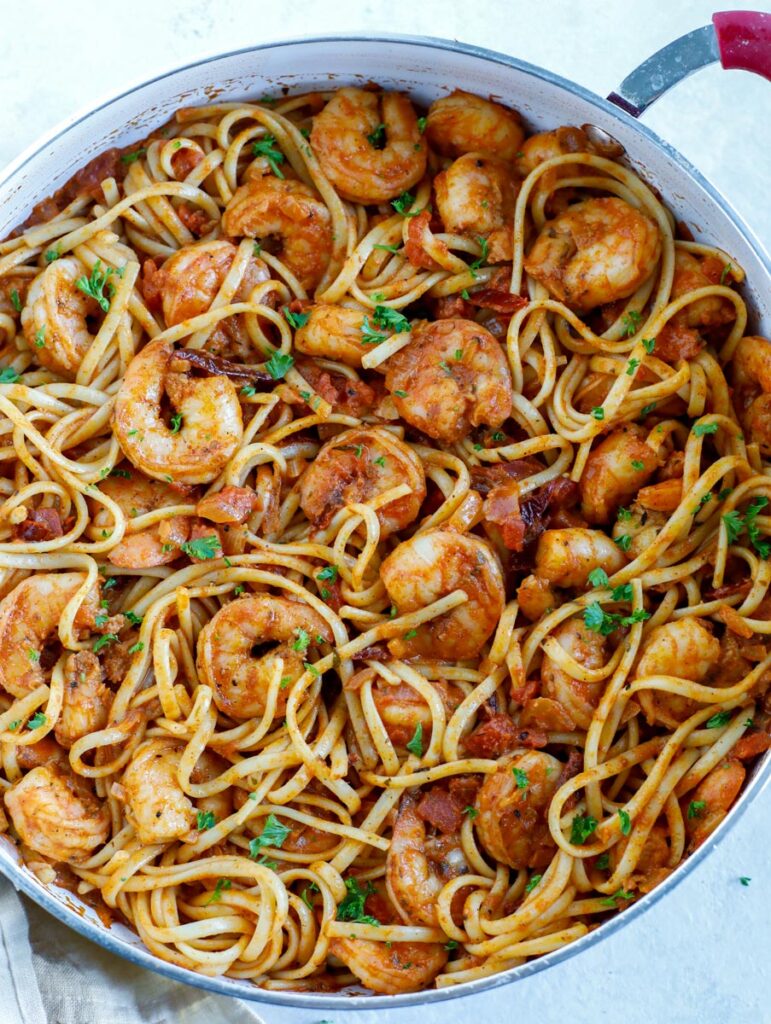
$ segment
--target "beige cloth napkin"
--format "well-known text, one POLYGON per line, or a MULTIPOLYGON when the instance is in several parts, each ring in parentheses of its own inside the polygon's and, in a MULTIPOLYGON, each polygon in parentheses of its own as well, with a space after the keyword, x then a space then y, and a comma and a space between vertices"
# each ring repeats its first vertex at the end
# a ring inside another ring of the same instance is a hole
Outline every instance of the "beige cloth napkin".
POLYGON ((285 1012, 264 1005, 259 1012, 248 1002, 209 994, 202 990, 174 982, 124 961, 71 931, 17 891, 0 876, 0 1024, 267 1024, 286 1019, 285 1012))

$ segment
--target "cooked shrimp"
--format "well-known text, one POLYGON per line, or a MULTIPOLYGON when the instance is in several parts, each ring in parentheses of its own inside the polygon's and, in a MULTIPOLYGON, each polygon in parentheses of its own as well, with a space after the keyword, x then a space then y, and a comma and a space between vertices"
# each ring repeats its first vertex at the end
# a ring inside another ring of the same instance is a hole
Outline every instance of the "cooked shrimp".
POLYGON ((104 684, 101 666, 95 654, 90 651, 79 651, 69 656, 65 662, 64 689, 62 708, 54 729, 56 739, 62 747, 69 749, 75 741, 88 734, 106 727, 113 694, 104 684))
POLYGON ((710 771, 696 788, 688 794, 683 807, 686 831, 690 840, 690 850, 694 849, 701 845, 718 826, 726 816, 739 793, 746 777, 746 770, 738 759, 730 758, 723 761, 710 771))
POLYGON ((97 799, 83 780, 75 777, 59 763, 50 763, 32 769, 5 791, 4 802, 14 826, 22 841, 33 850, 52 860, 76 865, 88 859, 98 847, 107 840, 110 826, 110 817, 106 806, 97 799))
POLYGON ((647 214, 637 210, 620 198, 591 198, 573 205, 545 224, 523 263, 528 274, 546 286, 550 293, 579 314, 632 295, 654 271, 660 255, 661 245, 658 227, 647 214))
MULTIPOLYGON (((40 662, 41 651, 56 633, 64 610, 85 580, 85 574, 77 572, 59 573, 39 573, 22 581, 0 602, 0 687, 15 697, 22 697, 45 682, 45 674, 40 662)), ((82 604, 75 618, 75 628, 89 631, 93 628, 98 610, 98 594, 95 588, 82 604)))
POLYGON ((541 751, 529 751, 500 761, 495 774, 486 775, 476 800, 477 817, 475 823, 483 847, 494 860, 519 870, 527 868, 543 868, 551 861, 555 847, 547 822, 548 808, 557 789, 563 764, 555 758, 541 751))
MULTIPOLYGON (((651 630, 643 644, 640 657, 634 672, 635 679, 656 675, 669 675, 696 682, 702 682, 720 657, 720 644, 701 619, 689 616, 668 622, 651 630)), ((686 697, 654 690, 644 690, 636 694, 650 724, 658 723, 674 729, 699 707, 698 703, 686 697)))
MULTIPOLYGON (((188 520, 182 516, 172 517, 138 532, 125 535, 123 539, 111 549, 107 557, 112 564, 124 568, 146 568, 170 563, 180 556, 180 545, 188 539, 188 520)), ((133 468, 126 476, 109 476, 99 486, 99 490, 115 501, 129 520, 163 507, 177 505, 184 500, 178 491, 162 481, 150 478, 133 468)), ((111 515, 103 505, 91 499, 90 503, 94 509, 93 524, 100 532, 112 522, 111 515)))
POLYGON ((398 545, 381 565, 380 574, 391 599, 401 614, 413 612, 459 589, 467 593, 468 601, 418 628, 415 636, 391 639, 389 648, 396 658, 421 655, 449 660, 459 660, 476 657, 496 626, 505 602, 502 570, 497 557, 489 546, 479 538, 432 528, 398 545))
MULTIPOLYGON (((588 729, 596 707, 604 691, 606 682, 589 682, 572 678, 545 654, 541 666, 542 691, 544 696, 559 702, 579 729, 588 729)), ((572 618, 561 623, 551 634, 563 649, 569 653, 578 664, 588 669, 599 669, 606 663, 606 640, 598 633, 587 628, 580 618, 572 618)))
MULTIPOLYGON (((165 262, 157 276, 165 322, 170 327, 202 314, 209 310, 235 258, 238 249, 231 243, 222 239, 195 243, 183 247, 165 262)), ((239 316, 220 321, 211 333, 206 345, 208 351, 228 357, 244 359, 254 352, 239 316)), ((253 288, 271 277, 265 262, 253 256, 247 264, 239 286, 231 301, 246 302, 253 288)))
POLYGON ((33 280, 21 318, 25 337, 38 362, 58 373, 68 377, 74 377, 94 339, 86 318, 95 316, 99 311, 98 304, 75 285, 78 279, 89 276, 86 267, 76 257, 65 257, 52 262, 33 280))
MULTIPOLYGON (((423 739, 426 744, 430 741, 433 719, 429 706, 421 694, 405 683, 391 684, 379 677, 372 686, 372 696, 379 715, 391 742, 398 748, 404 748, 414 738, 417 727, 421 726, 423 739)), ((439 695, 445 708, 446 716, 448 721, 463 699, 464 693, 457 686, 443 680, 433 680, 428 683, 439 695)), ((354 685, 354 676, 349 685, 354 685)))
POLYGON ((276 660, 283 659, 282 682, 277 701, 276 715, 280 716, 285 709, 289 688, 304 672, 303 663, 314 660, 314 654, 320 643, 331 643, 332 634, 325 620, 305 604, 266 594, 255 594, 232 602, 220 609, 198 635, 197 664, 202 681, 213 688, 215 703, 220 710, 234 718, 254 718, 263 716, 276 660))
POLYGON ((427 838, 425 822, 418 812, 420 793, 407 789, 401 798, 394 824, 386 862, 386 883, 388 895, 402 918, 408 924, 422 924, 432 927, 438 926, 436 900, 446 881, 463 872, 466 868, 458 834, 448 850, 446 842, 442 844, 442 855, 438 861, 428 856, 431 840, 427 838))
MULTIPOLYGON (((668 514, 655 510, 645 508, 639 501, 635 501, 624 511, 619 510, 617 519, 612 528, 612 536, 615 542, 623 545, 628 559, 632 560, 637 558, 654 542, 663 526, 669 518, 668 514)), ((639 494, 648 489, 642 488, 639 494)))
POLYGON ((340 959, 365 986, 375 992, 392 995, 401 993, 418 991, 429 986, 447 962, 448 955, 444 945, 437 943, 411 942, 398 942, 388 943, 348 937, 336 937, 331 940, 329 946, 330 954, 340 959))
MULTIPOLYGON (((552 158, 572 153, 592 153, 594 148, 584 130, 575 126, 562 126, 553 130, 532 135, 523 142, 517 155, 516 168, 523 178, 530 174, 537 166, 552 158)), ((570 164, 563 168, 554 168, 551 174, 556 178, 575 174, 576 165, 570 164)))
POLYGON ((489 243, 485 262, 492 263, 512 260, 512 225, 514 206, 518 188, 508 162, 479 152, 471 152, 459 157, 447 170, 437 175, 434 181, 437 207, 444 226, 448 232, 486 238, 489 243))
POLYGON ((456 89, 450 96, 437 99, 429 109, 425 133, 431 147, 443 155, 457 157, 470 152, 479 152, 511 162, 521 148, 525 133, 516 112, 495 102, 456 89))
POLYGON ((410 447, 384 428, 352 429, 337 435, 325 444, 305 471, 300 482, 300 504, 304 513, 316 528, 325 528, 339 510, 357 502, 365 502, 401 484, 407 484, 411 489, 409 494, 381 506, 377 511, 382 538, 409 525, 417 516, 426 494, 425 475, 419 458, 410 447))
POLYGON ((238 448, 243 434, 243 424, 237 389, 226 376, 193 377, 190 373, 171 371, 169 365, 175 355, 172 344, 160 339, 149 343, 131 360, 117 395, 114 413, 114 432, 125 455, 134 466, 153 478, 191 484, 209 482, 218 475, 238 448), (163 421, 161 408, 164 392, 182 420, 180 429, 176 432, 163 421))
POLYGON ((531 574, 525 578, 519 586, 517 592, 517 597, 520 610, 530 621, 535 621, 543 616, 549 610, 558 606, 558 599, 548 580, 535 574, 531 574))
MULTIPOLYGON (((672 286, 671 299, 676 299, 689 292, 712 285, 723 283, 724 266, 720 260, 711 255, 701 259, 694 254, 676 247, 675 256, 675 268, 672 286)), ((674 316, 673 321, 689 328, 711 328, 732 322, 736 317, 736 312, 733 302, 720 296, 709 296, 688 304, 674 316)))
POLYGON ((626 564, 626 559, 618 546, 601 531, 576 527, 572 528, 546 530, 539 539, 536 551, 535 568, 537 576, 549 583, 562 587, 586 588, 589 573, 598 568, 603 568, 610 577, 626 564))
POLYGON ((406 191, 423 177, 426 167, 427 151, 419 130, 417 116, 410 100, 405 94, 394 92, 379 93, 351 87, 339 89, 313 121, 311 144, 325 174, 342 197, 353 202, 372 204, 386 202, 406 191))
POLYGON ((763 455, 771 456, 771 340, 758 336, 747 336, 740 340, 733 355, 732 364, 737 413, 748 440, 759 445, 763 455))
POLYGON ((469 320, 450 319, 431 322, 421 321, 413 325, 411 341, 385 362, 385 380, 400 416, 429 436, 449 445, 462 440, 474 426, 485 424, 493 428, 500 426, 511 413, 513 394, 510 372, 503 349, 486 329, 469 320))
POLYGON ((124 801, 126 817, 135 830, 139 841, 144 844, 163 843, 195 836, 193 832, 195 821, 193 805, 180 786, 178 779, 178 769, 184 746, 171 739, 155 738, 143 742, 134 753, 121 778, 120 784, 114 787, 113 793, 124 801))
POLYGON ((373 347, 363 343, 362 324, 365 315, 364 311, 331 304, 318 304, 311 308, 307 322, 295 332, 294 345, 297 350, 312 356, 334 360, 355 368, 360 368, 362 358, 373 347))
POLYGON ((614 431, 602 440, 589 454, 580 481, 583 515, 591 523, 608 523, 615 515, 618 507, 627 503, 648 480, 659 466, 658 454, 641 439, 646 435, 644 429, 635 425, 628 425, 614 431))
POLYGON ((331 215, 315 190, 299 181, 266 176, 248 181, 238 188, 223 213, 222 228, 226 235, 265 238, 276 236, 280 241, 279 257, 295 275, 306 290, 311 291, 318 285, 328 266, 332 250, 331 215))

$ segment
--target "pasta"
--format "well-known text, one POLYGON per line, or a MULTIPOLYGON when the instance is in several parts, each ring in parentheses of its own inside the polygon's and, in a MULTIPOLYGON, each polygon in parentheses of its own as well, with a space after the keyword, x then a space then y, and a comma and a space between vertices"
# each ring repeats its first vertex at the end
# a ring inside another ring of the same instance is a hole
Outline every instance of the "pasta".
POLYGON ((0 246, 0 825, 41 880, 62 884, 133 929, 156 957, 211 976, 225 974, 274 989, 337 991, 356 984, 386 994, 453 985, 501 971, 572 942, 661 882, 723 820, 742 788, 749 764, 769 747, 769 552, 771 341, 748 335, 740 266, 715 245, 694 242, 617 150, 570 126, 528 137, 516 112, 457 90, 421 113, 404 94, 345 88, 329 92, 185 109, 135 150, 102 155, 0 246))

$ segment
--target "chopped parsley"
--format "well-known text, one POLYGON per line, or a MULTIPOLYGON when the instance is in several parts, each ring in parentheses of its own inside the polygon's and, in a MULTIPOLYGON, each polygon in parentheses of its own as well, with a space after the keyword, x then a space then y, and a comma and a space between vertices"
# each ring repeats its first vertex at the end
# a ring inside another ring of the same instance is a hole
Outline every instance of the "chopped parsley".
POLYGON ((724 285, 728 277, 732 270, 732 265, 729 263, 724 266, 721 273, 720 280, 720 285, 724 285))
POLYGON ((249 856, 256 859, 264 847, 276 848, 280 849, 291 831, 290 827, 284 826, 272 812, 267 817, 260 835, 250 840, 249 847, 249 856))
POLYGON ((605 411, 603 407, 594 407, 591 412, 592 415, 595 420, 602 421, 605 415, 605 411))
POLYGON ((642 317, 640 311, 632 310, 622 316, 622 323, 627 337, 633 336, 639 328, 642 321, 642 317))
POLYGON ((284 154, 275 146, 276 140, 272 134, 267 134, 261 139, 252 143, 252 152, 254 156, 261 156, 265 157, 274 175, 280 179, 284 179, 284 175, 279 165, 283 163, 285 159, 284 154))
POLYGON ((694 436, 699 437, 710 434, 716 433, 718 428, 718 424, 714 422, 704 423, 694 424, 693 431, 694 436))
POLYGON ((393 308, 381 305, 376 305, 373 314, 373 320, 376 326, 385 330, 389 329, 397 333, 409 332, 410 328, 410 324, 407 318, 401 313, 393 308))
POLYGON ((635 373, 640 364, 640 360, 635 358, 631 358, 628 362, 627 370, 626 371, 626 375, 630 376, 634 376, 635 373))
POLYGON ((373 328, 369 321, 369 317, 365 315, 362 322, 361 328, 362 340, 362 344, 366 344, 377 345, 388 339, 388 335, 380 333, 373 328))
POLYGON ((485 265, 488 258, 489 250, 489 244, 487 239, 482 236, 477 236, 477 241, 480 246, 481 252, 480 256, 469 265, 469 269, 472 273, 473 276, 476 276, 475 271, 479 269, 485 265))
POLYGON ((523 790, 527 790, 529 783, 529 779, 526 771, 516 767, 513 767, 512 772, 518 789, 523 790))
POLYGON ((219 538, 216 534, 212 534, 194 539, 181 545, 181 550, 190 557, 195 559, 204 560, 214 559, 220 546, 219 538))
POLYGON ((410 212, 416 198, 407 190, 398 197, 390 202, 396 211, 404 216, 413 216, 417 214, 410 212))
POLYGON ((11 302, 13 307, 16 312, 21 312, 22 308, 22 304, 20 299, 19 294, 17 289, 12 289, 10 294, 11 302))
POLYGON ((620 821, 621 832, 624 836, 628 836, 631 830, 631 820, 629 814, 623 809, 618 809, 617 813, 620 821))
POLYGON ((295 329, 305 326, 310 318, 310 312, 305 312, 295 313, 286 306, 283 306, 283 313, 288 323, 295 329))
POLYGON ((375 244, 372 249, 386 251, 393 254, 397 253, 399 251, 399 247, 395 245, 381 244, 375 244))
POLYGON ((525 892, 528 893, 532 892, 540 882, 542 878, 542 874, 534 874, 525 887, 525 892))
POLYGON ((47 717, 42 711, 38 711, 31 717, 27 723, 27 729, 33 730, 41 727, 47 723, 47 717))
POLYGON ((384 148, 386 140, 385 125, 381 122, 371 133, 367 135, 367 140, 374 149, 381 150, 384 148))
POLYGON ((92 268, 90 277, 81 276, 75 283, 77 288, 85 294, 96 301, 104 312, 109 312, 112 287, 107 280, 115 271, 109 266, 104 273, 101 269, 101 261, 97 260, 92 268), (104 294, 106 287, 108 295, 104 294))
POLYGON ((584 609, 583 621, 587 628, 604 636, 608 636, 621 626, 630 626, 637 622, 645 621, 651 615, 642 609, 638 609, 627 616, 606 612, 597 601, 593 601, 584 609))
POLYGON ((615 542, 619 548, 625 552, 628 552, 631 546, 632 540, 631 535, 627 534, 623 534, 616 538, 615 537, 615 542))
POLYGON ((359 881, 356 877, 349 877, 344 880, 347 891, 346 895, 338 906, 337 911, 337 920, 380 926, 380 922, 374 917, 364 913, 366 897, 376 894, 376 888, 368 881, 365 888, 361 887, 359 881))
POLYGON ((740 876, 739 880, 742 885, 742 886, 748 887, 751 881, 751 878, 747 876, 740 876))
POLYGON ((144 642, 138 641, 128 649, 128 653, 131 654, 138 653, 144 650, 144 642))
POLYGON ((609 857, 609 853, 605 852, 596 859, 595 863, 595 867, 600 870, 604 870, 608 868, 610 859, 609 857))
POLYGON ((146 153, 146 148, 141 148, 135 151, 121 155, 120 159, 123 164, 131 164, 135 162, 146 153))
POLYGON ((385 467, 386 463, 386 457, 381 455, 377 458, 373 460, 375 464, 381 467, 385 467))
POLYGON ((631 521, 633 517, 632 512, 622 506, 618 509, 617 516, 617 521, 631 521))
POLYGON ((605 898, 601 901, 603 905, 616 908, 618 900, 634 900, 634 893, 631 891, 626 891, 621 888, 617 892, 612 895, 605 898))
POLYGON ((477 809, 470 805, 468 805, 464 808, 462 813, 468 816, 470 820, 475 819, 479 813, 477 809))
POLYGON ((731 712, 724 710, 717 713, 707 720, 706 725, 708 729, 720 728, 726 725, 731 720, 731 712))
POLYGON ((143 622, 143 617, 138 615, 132 611, 128 611, 124 613, 124 614, 129 623, 135 626, 139 626, 143 622))
POLYGON ((646 353, 651 354, 654 352, 656 343, 655 339, 651 338, 650 339, 645 338, 641 340, 646 353))
POLYGON ((588 816, 575 816, 572 822, 570 842, 576 845, 583 845, 587 840, 596 830, 598 822, 594 817, 588 816))
POLYGON ((604 569, 598 567, 591 571, 588 576, 588 582, 594 587, 607 587, 609 580, 608 575, 604 569))
POLYGON ((231 888, 232 884, 231 880, 226 878, 219 878, 216 883, 214 890, 207 900, 206 900, 204 905, 208 905, 220 901, 222 892, 231 888))
POLYGON ((406 749, 418 757, 422 757, 423 751, 423 726, 420 721, 416 726, 414 734, 411 740, 406 745, 406 749))
POLYGON ((118 635, 113 633, 107 633, 97 639, 94 643, 92 648, 94 652, 98 652, 111 643, 120 641, 118 635))
POLYGON ((631 460, 631 465, 634 470, 639 471, 643 471, 645 468, 644 462, 641 460, 631 460))
POLYGON ((424 134, 427 123, 427 116, 422 116, 417 119, 417 125, 419 133, 424 134))
POLYGON ((61 254, 57 249, 52 249, 45 252, 44 257, 46 263, 50 263, 60 258, 61 254))
POLYGON ((299 652, 305 652, 308 648, 310 644, 310 637, 306 630, 299 628, 296 631, 297 635, 297 639, 293 642, 292 647, 293 650, 299 652))
POLYGON ((706 801, 701 800, 699 801, 691 801, 688 806, 687 811, 687 819, 692 820, 701 817, 706 807, 706 801))
POLYGON ((11 384, 16 382, 20 379, 20 375, 11 367, 3 367, 0 371, 0 383, 5 384, 11 384))
POLYGON ((266 370, 274 380, 278 380, 284 377, 294 363, 294 359, 291 355, 276 351, 272 355, 265 365, 266 370))
POLYGON ((197 829, 200 831, 207 830, 213 827, 216 823, 216 819, 214 813, 210 811, 197 811, 197 829))
POLYGON ((326 580, 334 582, 337 578, 339 570, 337 565, 330 565, 321 570, 316 576, 316 580, 326 580))
POLYGON ((34 338, 34 343, 36 347, 40 348, 45 347, 45 338, 46 326, 45 324, 36 331, 34 338))

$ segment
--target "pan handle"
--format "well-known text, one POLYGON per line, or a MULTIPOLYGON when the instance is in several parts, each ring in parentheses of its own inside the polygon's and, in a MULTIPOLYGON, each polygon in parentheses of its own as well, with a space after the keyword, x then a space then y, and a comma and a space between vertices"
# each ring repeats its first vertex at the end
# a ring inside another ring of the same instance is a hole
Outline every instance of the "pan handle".
POLYGON ((754 11, 730 11, 713 14, 712 24, 695 30, 677 39, 654 54, 631 72, 607 98, 636 118, 663 94, 686 77, 703 67, 719 61, 725 69, 742 69, 751 71, 771 80, 771 14, 754 11))

